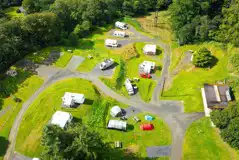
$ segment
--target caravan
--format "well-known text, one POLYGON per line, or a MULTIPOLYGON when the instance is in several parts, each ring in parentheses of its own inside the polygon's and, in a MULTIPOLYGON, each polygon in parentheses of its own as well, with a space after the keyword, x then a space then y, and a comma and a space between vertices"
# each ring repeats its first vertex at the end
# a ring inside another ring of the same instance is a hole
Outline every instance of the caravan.
POLYGON ((114 31, 113 36, 120 37, 126 37, 126 33, 121 31, 114 31))
POLYGON ((105 41, 105 46, 110 47, 118 47, 119 46, 117 40, 107 39, 105 41))
POLYGON ((119 28, 123 30, 127 30, 128 29, 128 25, 125 23, 117 21, 115 24, 115 27, 119 28))

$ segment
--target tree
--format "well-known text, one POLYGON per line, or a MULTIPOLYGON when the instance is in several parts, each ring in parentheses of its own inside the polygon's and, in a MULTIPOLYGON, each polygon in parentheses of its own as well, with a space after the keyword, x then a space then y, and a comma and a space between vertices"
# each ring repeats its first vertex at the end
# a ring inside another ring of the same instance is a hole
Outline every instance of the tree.
POLYGON ((226 128, 229 123, 230 119, 229 115, 227 111, 227 110, 222 111, 218 110, 214 110, 216 111, 211 112, 210 116, 212 121, 213 121, 213 122, 218 128, 222 129, 226 128))
POLYGON ((85 125, 75 123, 65 130, 55 125, 49 125, 44 128, 42 140, 42 144, 44 147, 44 151, 42 157, 44 159, 68 159, 75 160, 82 159, 80 160, 100 159, 103 153, 107 152, 109 148, 109 146, 102 141, 102 137, 96 132, 90 130, 84 126, 85 125))
POLYGON ((229 59, 229 61, 231 65, 234 72, 239 73, 239 53, 232 53, 229 59))
POLYGON ((226 142, 230 144, 233 148, 239 149, 239 117, 232 119, 229 124, 227 128, 223 130, 222 129, 221 135, 226 142))
POLYGON ((201 48, 193 54, 193 64, 198 67, 207 67, 211 65, 213 59, 213 55, 212 57, 211 53, 207 48, 203 47, 204 48, 201 48))

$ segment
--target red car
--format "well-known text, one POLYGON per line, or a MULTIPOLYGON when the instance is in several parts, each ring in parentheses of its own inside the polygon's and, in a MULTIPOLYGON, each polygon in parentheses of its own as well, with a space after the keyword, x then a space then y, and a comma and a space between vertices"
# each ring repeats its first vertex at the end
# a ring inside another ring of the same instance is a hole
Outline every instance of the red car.
POLYGON ((154 129, 154 125, 152 124, 141 124, 140 127, 141 130, 153 130, 154 129))
POLYGON ((151 75, 146 73, 142 73, 141 72, 140 77, 145 78, 151 78, 151 75))

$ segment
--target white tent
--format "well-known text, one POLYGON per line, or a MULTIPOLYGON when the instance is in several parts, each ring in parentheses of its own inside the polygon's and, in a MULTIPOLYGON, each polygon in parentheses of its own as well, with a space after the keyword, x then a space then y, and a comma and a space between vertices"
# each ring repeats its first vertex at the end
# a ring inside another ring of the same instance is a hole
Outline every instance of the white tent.
POLYGON ((85 98, 84 94, 80 94, 76 93, 65 92, 64 96, 62 97, 63 105, 63 106, 68 107, 70 107, 74 105, 75 104, 83 104, 85 100, 85 98))
POLYGON ((127 122, 118 120, 109 120, 107 128, 112 129, 116 129, 126 131, 127 127, 127 122))
POLYGON ((125 37, 126 35, 126 33, 122 31, 114 31, 113 36, 121 37, 125 37))
POLYGON ((143 50, 145 54, 150 55, 155 55, 156 53, 156 45, 148 44, 144 46, 143 50))
POLYGON ((110 111, 110 115, 113 117, 118 117, 116 116, 122 115, 122 111, 120 107, 119 106, 115 106, 113 107, 112 107, 110 111))
POLYGON ((61 111, 56 111, 53 115, 50 123, 53 124, 57 125, 62 128, 65 128, 68 123, 71 122, 72 118, 72 115, 70 113, 61 111))
POLYGON ((105 46, 112 47, 118 47, 118 43, 117 40, 107 39, 105 41, 105 46))
POLYGON ((127 78, 125 81, 125 86, 127 90, 129 95, 133 95, 134 93, 134 89, 129 79, 127 78))
POLYGON ((140 64, 140 71, 145 73, 150 74, 152 71, 153 70, 155 69, 155 62, 148 61, 144 61, 144 62, 140 64))
POLYGON ((115 27, 125 30, 129 28, 128 27, 126 23, 121 22, 117 21, 115 24, 115 27))

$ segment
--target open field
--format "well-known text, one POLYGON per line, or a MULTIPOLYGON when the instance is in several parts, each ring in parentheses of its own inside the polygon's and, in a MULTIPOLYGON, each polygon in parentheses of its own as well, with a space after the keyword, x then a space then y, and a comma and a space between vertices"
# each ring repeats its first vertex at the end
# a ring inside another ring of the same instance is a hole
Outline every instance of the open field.
MULTIPOLYGON (((203 107, 201 95, 201 89, 204 83, 214 83, 219 80, 223 80, 229 76, 228 70, 226 69, 227 67, 228 59, 228 55, 226 50, 223 50, 221 45, 216 43, 204 43, 206 44, 196 45, 192 46, 192 49, 194 48, 198 48, 202 46, 204 46, 208 48, 217 59, 216 65, 209 69, 195 68, 194 66, 190 65, 187 69, 183 70, 176 75, 173 79, 173 82, 170 88, 163 93, 162 98, 163 99, 168 99, 183 100, 184 102, 184 108, 185 112, 194 112, 203 111, 203 107)), ((179 49, 176 50, 179 52, 184 52, 186 47, 186 49, 191 48, 191 47, 186 46, 184 46, 179 49)))
POLYGON ((19 103, 16 103, 13 99, 13 97, 10 97, 3 99, 3 108, 10 107, 10 109, 1 117, 0 118, 0 138, 5 139, 0 141, 0 159, 3 159, 3 157, 6 151, 8 142, 8 137, 12 126, 17 115, 21 108, 23 103, 42 85, 43 81, 41 78, 35 75, 27 77, 27 73, 21 73, 17 76, 17 81, 19 82, 15 84, 11 84, 12 86, 17 85, 17 90, 13 95, 21 99, 23 101, 19 103))
POLYGON ((199 120, 192 123, 192 124, 187 130, 184 141, 183 152, 183 160, 192 160, 196 159, 211 160, 235 160, 239 159, 239 154, 227 144, 222 140, 216 128, 212 128, 211 125, 209 118, 203 118, 199 120))

